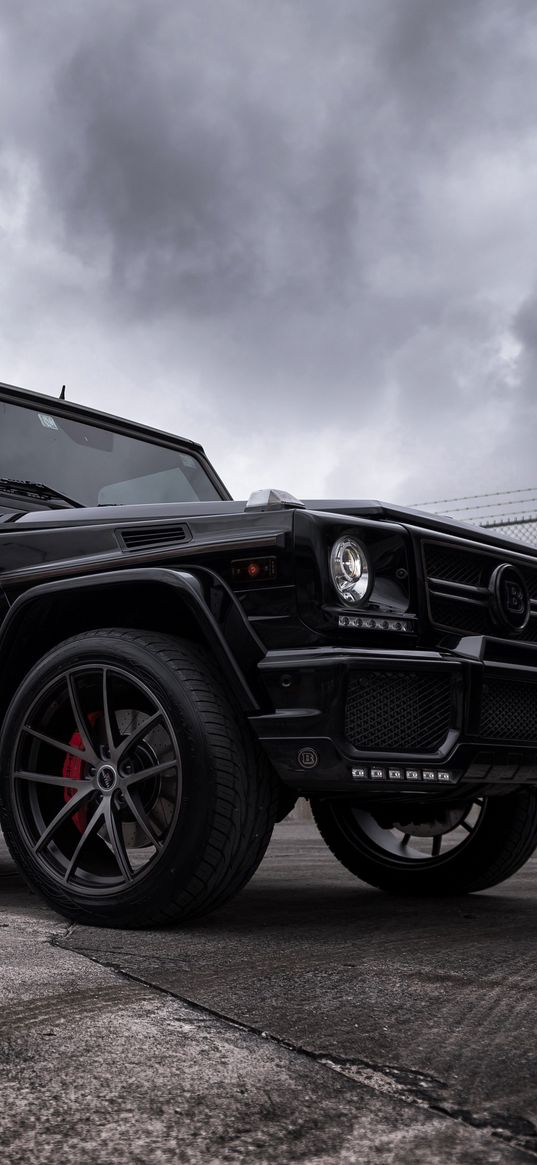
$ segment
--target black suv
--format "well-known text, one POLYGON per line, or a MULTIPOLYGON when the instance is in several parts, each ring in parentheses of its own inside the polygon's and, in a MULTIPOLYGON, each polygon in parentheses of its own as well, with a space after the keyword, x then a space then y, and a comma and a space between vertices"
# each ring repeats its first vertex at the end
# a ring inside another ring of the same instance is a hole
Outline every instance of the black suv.
POLYGON ((537 843, 537 552, 451 521, 370 501, 300 501, 278 490, 259 490, 246 502, 233 502, 198 444, 47 397, 0 384, 0 759, 1 823, 11 852, 31 884, 67 917, 95 925, 138 926, 188 919, 221 905, 251 878, 265 851, 274 823, 289 812, 299 794, 309 797, 317 827, 337 858, 364 881, 396 893, 439 895, 483 889, 504 880, 526 861, 537 843))

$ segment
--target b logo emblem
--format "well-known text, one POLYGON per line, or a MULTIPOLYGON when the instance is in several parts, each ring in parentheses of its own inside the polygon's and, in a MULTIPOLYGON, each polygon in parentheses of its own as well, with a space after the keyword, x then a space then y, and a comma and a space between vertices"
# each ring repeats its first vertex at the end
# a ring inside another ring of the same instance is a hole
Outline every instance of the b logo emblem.
POLYGON ((494 570, 489 584, 490 604, 491 613, 495 622, 504 628, 513 631, 522 630, 526 625, 530 616, 530 601, 527 588, 522 576, 516 568, 508 564, 502 564, 494 570))
POLYGON ((317 767, 319 760, 319 756, 317 752, 314 748, 303 748, 298 752, 297 759, 299 766, 305 769, 311 769, 317 767))
POLYGON ((504 594, 506 602, 506 609, 516 614, 524 612, 524 595, 521 588, 518 583, 507 580, 504 584, 504 594))

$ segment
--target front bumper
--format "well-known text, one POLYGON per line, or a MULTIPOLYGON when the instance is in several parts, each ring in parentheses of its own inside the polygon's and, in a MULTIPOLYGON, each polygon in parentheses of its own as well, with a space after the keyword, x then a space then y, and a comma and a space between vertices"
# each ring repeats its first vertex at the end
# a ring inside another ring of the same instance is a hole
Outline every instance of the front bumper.
POLYGON ((482 639, 464 640, 452 651, 395 651, 322 648, 307 650, 269 652, 259 665, 260 674, 276 711, 252 717, 251 724, 261 744, 282 780, 303 794, 328 793, 360 795, 367 799, 419 796, 453 797, 478 791, 503 792, 523 784, 537 784, 537 647, 529 646, 501 658, 496 643, 482 639))

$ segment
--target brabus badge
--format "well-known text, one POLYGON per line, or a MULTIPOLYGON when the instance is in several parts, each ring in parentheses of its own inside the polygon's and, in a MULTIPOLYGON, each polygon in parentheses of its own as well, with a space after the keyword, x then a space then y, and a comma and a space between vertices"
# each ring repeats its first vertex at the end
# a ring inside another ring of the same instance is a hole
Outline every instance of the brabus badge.
POLYGON ((509 564, 501 564, 494 570, 489 583, 490 608, 493 619, 499 625, 512 631, 520 631, 527 625, 531 610, 529 594, 523 577, 517 569, 509 564))
POLYGON ((297 759, 299 766, 305 769, 311 769, 317 767, 319 760, 319 756, 317 752, 314 748, 303 748, 298 752, 297 759))

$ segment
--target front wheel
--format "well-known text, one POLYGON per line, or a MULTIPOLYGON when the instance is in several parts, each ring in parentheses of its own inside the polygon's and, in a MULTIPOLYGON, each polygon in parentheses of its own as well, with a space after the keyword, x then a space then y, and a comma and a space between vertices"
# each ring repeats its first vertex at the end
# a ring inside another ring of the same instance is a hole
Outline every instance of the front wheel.
POLYGON ((93 925, 128 927, 170 923, 207 912, 232 897, 253 874, 268 844, 276 813, 275 779, 258 754, 243 717, 230 701, 208 654, 197 645, 155 633, 109 629, 85 634, 59 645, 35 667, 16 693, 5 722, 0 751, 0 820, 9 849, 31 885, 68 918, 93 925))
POLYGON ((462 894, 494 886, 514 874, 529 858, 537 845, 537 795, 533 790, 523 789, 502 797, 482 798, 456 805, 388 806, 372 808, 344 800, 316 799, 312 801, 313 816, 323 838, 335 856, 348 870, 367 883, 394 894, 433 896, 462 894))

